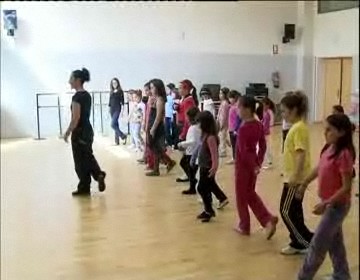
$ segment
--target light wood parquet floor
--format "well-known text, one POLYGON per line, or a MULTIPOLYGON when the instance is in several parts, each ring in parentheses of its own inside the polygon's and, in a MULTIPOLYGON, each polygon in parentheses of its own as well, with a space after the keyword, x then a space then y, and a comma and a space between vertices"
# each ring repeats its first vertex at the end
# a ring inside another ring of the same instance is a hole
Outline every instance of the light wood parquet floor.
MULTIPOLYGON (((188 185, 174 183, 179 170, 158 178, 148 178, 143 175, 143 168, 135 162, 136 156, 122 147, 113 147, 107 139, 98 138, 95 147, 96 156, 108 174, 107 181, 108 189, 103 195, 95 191, 91 198, 72 198, 71 192, 78 181, 74 173, 70 146, 59 139, 2 141, 1 148, 1 275, 3 280, 192 280, 294 280, 302 261, 302 256, 286 257, 279 254, 279 250, 289 241, 285 227, 281 222, 272 241, 266 241, 258 222, 252 217, 252 235, 248 237, 239 236, 232 228, 237 222, 234 199, 234 187, 233 166, 222 165, 218 175, 218 181, 229 196, 231 202, 227 208, 219 212, 213 223, 201 224, 194 218, 202 209, 196 197, 183 197, 180 192, 188 185)), ((282 186, 280 174, 281 170, 280 135, 278 130, 272 137, 276 168, 262 172, 259 178, 257 189, 271 210, 278 214, 279 202, 282 186)), ((344 224, 345 240, 353 279, 359 279, 359 200, 354 195, 352 208, 344 224)), ((311 214, 312 206, 317 202, 316 185, 306 195, 304 203, 306 222, 312 228, 316 228, 319 218, 311 214)), ((316 160, 323 143, 322 126, 314 124, 311 128, 312 146, 312 158, 316 160)), ((328 258, 319 272, 317 280, 331 272, 331 266, 328 258)), ((354 184, 354 193, 358 191, 358 178, 354 184)), ((180 156, 174 153, 173 158, 180 156)), ((357 145, 359 137, 356 133, 357 145)))

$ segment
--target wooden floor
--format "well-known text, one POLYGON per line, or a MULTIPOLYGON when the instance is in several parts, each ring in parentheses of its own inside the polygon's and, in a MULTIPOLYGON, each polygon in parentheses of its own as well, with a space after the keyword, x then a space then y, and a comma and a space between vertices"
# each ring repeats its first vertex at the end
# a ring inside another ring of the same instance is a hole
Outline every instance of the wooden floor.
MULTIPOLYGON (((135 163, 135 156, 122 147, 112 147, 109 140, 98 139, 94 149, 99 161, 108 174, 107 180, 108 188, 105 194, 94 193, 90 199, 73 198, 70 194, 77 182, 74 172, 70 147, 57 138, 38 142, 33 140, 6 141, 1 143, 1 280, 50 280, 54 279, 85 280, 295 280, 302 261, 302 256, 288 257, 279 255, 279 251, 288 241, 287 232, 281 222, 273 241, 266 241, 258 222, 252 218, 252 237, 242 237, 232 230, 237 221, 234 203, 233 167, 223 165, 218 175, 218 181, 229 196, 231 204, 217 215, 216 219, 211 224, 201 224, 194 218, 202 209, 196 197, 184 197, 179 193, 187 186, 175 183, 177 171, 159 178, 145 178, 143 168, 135 163)), ((352 208, 344 224, 347 253, 354 280, 358 279, 359 265, 359 199, 354 197, 352 208)), ((277 214, 281 189, 280 164, 274 170, 261 172, 258 184, 258 190, 271 210, 277 214)), ((319 218, 311 214, 312 206, 317 202, 316 189, 314 186, 306 196, 304 203, 306 222, 312 229, 317 225, 319 218)), ((323 139, 321 125, 312 126, 313 158, 317 158, 323 139)), ((273 138, 276 163, 280 163, 280 137, 278 133, 273 138)), ((315 279, 319 279, 332 272, 328 258, 315 279)), ((358 180, 354 185, 357 192, 358 180)))

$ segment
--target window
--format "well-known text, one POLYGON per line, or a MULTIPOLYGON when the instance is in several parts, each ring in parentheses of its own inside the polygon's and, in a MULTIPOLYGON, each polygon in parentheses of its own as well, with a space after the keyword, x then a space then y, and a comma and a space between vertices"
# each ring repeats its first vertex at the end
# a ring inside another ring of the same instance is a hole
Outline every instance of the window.
POLYGON ((344 10, 348 9, 357 8, 359 7, 359 2, 358 0, 346 1, 334 1, 322 0, 318 0, 318 13, 326 13, 331 12, 344 10))

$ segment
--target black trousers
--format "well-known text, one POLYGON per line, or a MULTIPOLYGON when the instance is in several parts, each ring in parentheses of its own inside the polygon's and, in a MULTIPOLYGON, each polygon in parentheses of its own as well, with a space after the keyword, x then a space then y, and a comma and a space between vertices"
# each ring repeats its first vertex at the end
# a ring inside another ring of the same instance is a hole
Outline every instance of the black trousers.
POLYGON ((215 177, 209 177, 209 168, 206 168, 200 167, 200 178, 198 186, 198 192, 200 195, 202 199, 204 204, 205 212, 212 214, 215 213, 212 207, 212 192, 216 197, 220 202, 221 202, 227 199, 226 195, 224 193, 220 188, 216 182, 215 177))
POLYGON ((170 118, 166 117, 165 120, 165 126, 166 142, 167 146, 172 146, 173 144, 173 120, 170 118))
POLYGON ((284 152, 284 145, 287 135, 289 131, 289 129, 285 130, 282 130, 282 152, 284 152))
POLYGON ((76 135, 71 139, 72 145, 72 149, 73 157, 75 165, 75 170, 79 179, 78 190, 83 191, 90 191, 91 177, 92 177, 97 181, 99 176, 105 174, 101 170, 98 163, 93 154, 92 143, 93 145, 93 136, 90 134, 85 137, 80 137, 76 135))
POLYGON ((291 188, 285 183, 284 185, 280 203, 280 212, 283 220, 290 234, 290 246, 296 249, 305 249, 309 247, 313 234, 307 227, 304 222, 302 200, 295 197, 296 188, 291 188))
POLYGON ((184 154, 180 161, 180 165, 189 179, 190 186, 190 190, 192 191, 196 191, 196 187, 197 183, 196 175, 198 168, 198 166, 197 165, 193 166, 190 165, 191 157, 191 155, 186 155, 184 154))
POLYGON ((236 157, 236 142, 237 136, 234 131, 230 131, 229 133, 230 141, 232 150, 232 154, 234 161, 236 157))
POLYGON ((173 143, 176 149, 177 147, 177 146, 180 141, 179 137, 181 133, 183 126, 183 124, 182 123, 178 124, 177 125, 175 121, 174 120, 173 135, 173 143))

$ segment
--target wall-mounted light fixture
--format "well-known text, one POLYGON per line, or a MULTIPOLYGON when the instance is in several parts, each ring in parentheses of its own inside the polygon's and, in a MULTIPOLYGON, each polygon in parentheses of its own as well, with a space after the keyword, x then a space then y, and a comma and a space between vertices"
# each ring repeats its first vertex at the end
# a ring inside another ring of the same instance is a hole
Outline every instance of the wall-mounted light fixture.
POLYGON ((14 36, 15 32, 15 31, 17 28, 17 17, 16 10, 3 10, 3 14, 4 28, 7 32, 7 35, 10 36, 14 36))

